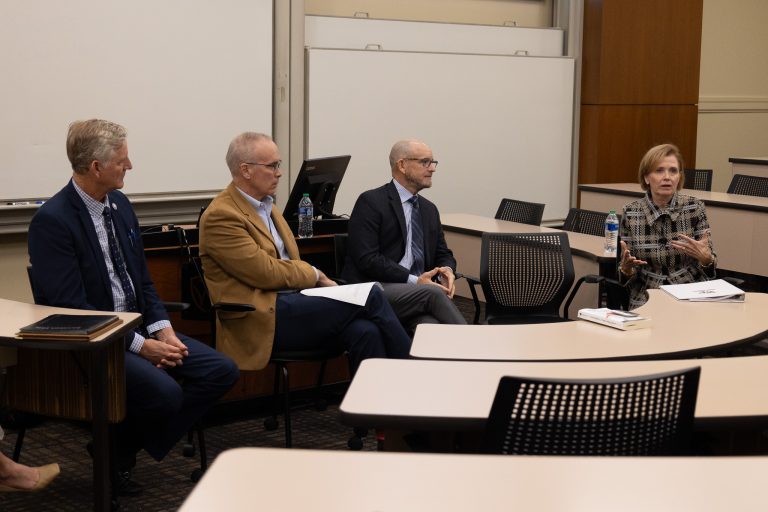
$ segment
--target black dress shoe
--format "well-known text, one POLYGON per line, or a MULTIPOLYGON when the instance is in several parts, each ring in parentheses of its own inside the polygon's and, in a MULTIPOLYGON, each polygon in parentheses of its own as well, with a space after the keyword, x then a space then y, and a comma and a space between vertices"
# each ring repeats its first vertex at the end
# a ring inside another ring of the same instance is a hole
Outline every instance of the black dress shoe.
POLYGON ((140 495, 143 491, 142 485, 131 480, 131 470, 123 470, 116 472, 112 479, 113 493, 118 496, 124 496, 131 497, 140 495))

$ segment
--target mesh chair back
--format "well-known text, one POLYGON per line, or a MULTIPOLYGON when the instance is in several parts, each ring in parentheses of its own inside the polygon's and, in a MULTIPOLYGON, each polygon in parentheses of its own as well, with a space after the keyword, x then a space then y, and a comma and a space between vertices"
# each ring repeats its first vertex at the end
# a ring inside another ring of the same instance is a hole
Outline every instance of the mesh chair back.
MULTIPOLYGON (((563 230, 574 232, 587 234, 597 236, 604 236, 605 230, 605 223, 608 213, 604 212, 575 208, 571 208, 568 213, 563 226, 563 230)), ((620 221, 620 214, 617 215, 620 221)))
POLYGON ((689 446, 695 410, 700 371, 699 366, 691 369, 648 376, 613 380, 568 381, 503 377, 499 384, 486 428, 485 449, 490 453, 540 455, 671 455, 685 453, 689 446))
POLYGON ((505 198, 501 201, 495 217, 496 219, 535 225, 540 225, 542 220, 545 204, 522 201, 505 198))
POLYGON ((737 174, 734 175, 727 191, 729 193, 763 197, 768 197, 768 177, 763 177, 737 174))
POLYGON ((559 308, 574 280, 574 268, 567 234, 563 232, 546 233, 483 233, 481 248, 481 283, 486 299, 486 322, 491 323, 521 323, 539 321, 529 317, 537 316, 548 317, 550 322, 560 319, 559 308))
POLYGON ((713 169, 685 169, 684 172, 685 175, 684 188, 695 190, 707 191, 711 191, 712 177, 713 173, 713 169))

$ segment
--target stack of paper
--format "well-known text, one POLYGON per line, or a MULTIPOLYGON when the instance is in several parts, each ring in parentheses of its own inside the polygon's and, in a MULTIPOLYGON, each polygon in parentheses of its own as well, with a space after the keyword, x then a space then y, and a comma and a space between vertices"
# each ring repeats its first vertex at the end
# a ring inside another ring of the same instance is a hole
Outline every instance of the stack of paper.
POLYGON ((734 302, 743 302, 745 299, 745 292, 737 287, 721 279, 691 283, 672 285, 661 285, 660 288, 674 297, 679 300, 694 301, 711 301, 734 302))
POLYGON ((650 326, 651 322, 650 318, 644 317, 632 312, 622 311, 605 308, 597 308, 595 309, 586 308, 578 310, 578 318, 622 330, 631 330, 645 328, 650 326))

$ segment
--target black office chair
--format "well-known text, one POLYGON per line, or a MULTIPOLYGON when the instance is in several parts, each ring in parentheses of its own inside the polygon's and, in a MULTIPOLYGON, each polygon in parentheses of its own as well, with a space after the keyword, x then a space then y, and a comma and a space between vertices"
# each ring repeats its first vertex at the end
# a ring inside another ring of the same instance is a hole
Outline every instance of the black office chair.
POLYGON ((685 169, 684 172, 685 179, 684 184, 684 188, 694 190, 707 191, 711 191, 713 171, 712 169, 685 169))
MULTIPOLYGON (((587 234, 600 237, 604 236, 605 230, 605 223, 608 213, 604 212, 575 208, 571 208, 568 213, 562 229, 568 231, 587 234)), ((620 222, 620 213, 617 216, 620 222)))
MULTIPOLYGON (((565 305, 565 315, 567 319, 570 304, 583 283, 597 284, 601 287, 597 306, 617 309, 628 310, 629 304, 629 294, 627 289, 619 283, 617 279, 600 275, 589 274, 581 277, 576 283, 565 305)), ((603 237, 607 213, 576 208, 570 208, 563 226, 563 230, 603 237)), ((617 272, 619 262, 621 254, 619 249, 616 256, 615 264, 611 265, 609 274, 617 272)), ((617 240, 617 247, 621 247, 620 236, 617 240)), ((616 214, 620 221, 622 215, 616 214)))
MULTIPOLYGON (((317 387, 322 387, 327 361, 343 355, 345 350, 331 347, 313 350, 297 351, 273 351, 269 360, 275 367, 273 394, 274 406, 272 416, 264 420, 264 427, 268 430, 275 430, 279 425, 277 418, 278 411, 282 405, 284 419, 285 445, 289 449, 292 445, 290 375, 289 364, 311 362, 320 364, 317 387)), ((186 249, 188 262, 183 265, 182 277, 182 296, 191 300, 191 309, 199 320, 201 313, 206 315, 211 323, 211 334, 215 345, 216 333, 216 316, 219 311, 230 312, 248 312, 256 310, 254 305, 243 303, 211 303, 199 256, 193 255, 185 233, 179 228, 181 245, 186 249)))
POLYGON ((471 288, 476 310, 475 323, 479 320, 480 305, 474 287, 480 283, 486 299, 485 322, 489 324, 534 323, 557 322, 567 320, 559 314, 560 307, 574 281, 574 268, 567 234, 562 232, 546 233, 483 233, 481 245, 481 272, 480 279, 465 276, 471 288))
POLYGON ((486 452, 500 454, 541 455, 601 455, 606 456, 675 455, 686 454, 689 449, 697 396, 700 367, 654 375, 617 379, 575 380, 504 377, 500 381, 486 426, 484 446, 486 452))
POLYGON ((737 174, 734 175, 726 193, 738 194, 761 197, 768 197, 768 177, 763 177, 737 174))
POLYGON ((346 284, 339 278, 341 277, 347 254, 348 237, 348 233, 338 233, 334 235, 333 241, 334 249, 334 267, 335 275, 334 279, 340 284, 346 284))
POLYGON ((542 220, 545 204, 529 202, 505 198, 501 202, 495 216, 496 219, 535 225, 540 225, 542 220))

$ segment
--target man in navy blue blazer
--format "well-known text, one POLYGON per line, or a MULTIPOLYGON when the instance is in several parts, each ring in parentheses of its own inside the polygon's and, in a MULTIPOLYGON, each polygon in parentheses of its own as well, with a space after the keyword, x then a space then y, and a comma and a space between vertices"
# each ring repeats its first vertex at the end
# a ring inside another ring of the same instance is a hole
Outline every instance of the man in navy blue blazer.
POLYGON ((456 261, 446 243, 437 207, 418 192, 432 186, 432 178, 437 166, 431 148, 420 140, 400 140, 393 145, 389 157, 392 179, 389 183, 360 195, 353 209, 348 226, 348 249, 342 277, 349 282, 380 281, 384 289, 384 293, 401 322, 412 332, 419 323, 463 324, 467 322, 453 303, 456 261))
POLYGON ((177 442, 209 408, 222 395, 236 382, 239 374, 236 365, 227 357, 204 344, 174 331, 148 272, 137 218, 128 199, 118 189, 122 188, 126 172, 132 168, 128 153, 125 128, 109 121, 92 119, 87 121, 76 121, 70 125, 66 145, 73 172, 71 181, 40 208, 31 221, 28 240, 35 302, 52 306, 109 311, 137 311, 143 315, 143 324, 125 339, 126 402, 127 418, 116 428, 115 457, 118 468, 117 490, 134 494, 136 485, 127 485, 136 453, 143 448, 156 460, 161 460, 177 442))

